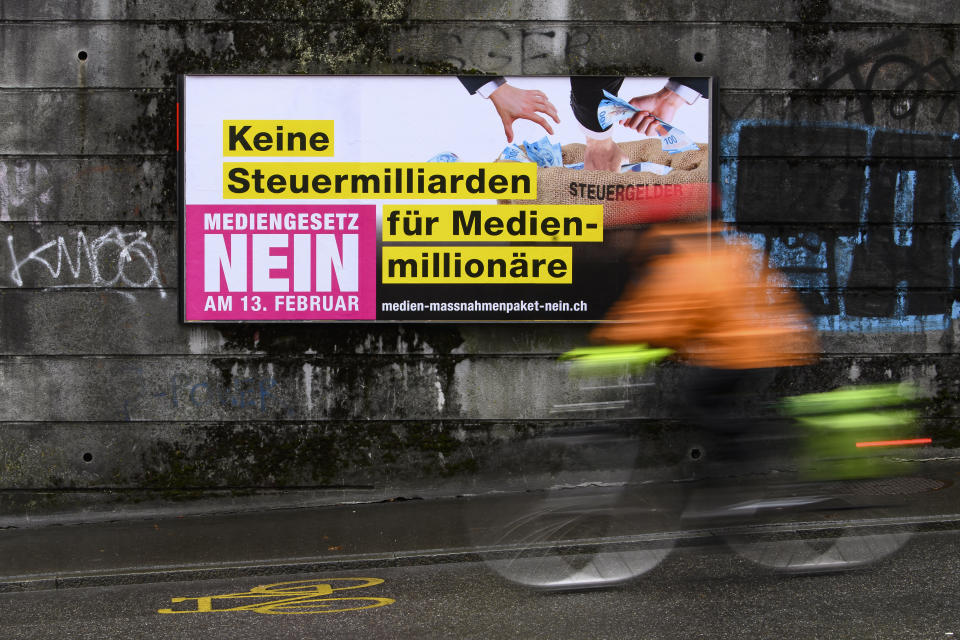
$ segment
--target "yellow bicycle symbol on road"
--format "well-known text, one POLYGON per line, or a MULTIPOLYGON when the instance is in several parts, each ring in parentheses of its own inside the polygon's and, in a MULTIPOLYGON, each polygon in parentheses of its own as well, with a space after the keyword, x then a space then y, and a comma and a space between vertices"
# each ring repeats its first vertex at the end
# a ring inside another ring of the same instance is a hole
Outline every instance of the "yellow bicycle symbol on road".
POLYGON ((171 603, 196 602, 196 609, 160 609, 157 613, 166 614, 239 612, 246 611, 262 614, 309 614, 342 612, 373 608, 391 604, 396 601, 390 598, 354 596, 350 597, 328 597, 335 592, 369 587, 384 583, 382 578, 332 578, 324 581, 311 580, 283 582, 257 586, 246 592, 198 597, 173 597, 171 603), (251 599, 257 601, 235 606, 217 606, 232 601, 249 602, 251 599), (332 586, 342 584, 346 586, 332 586))

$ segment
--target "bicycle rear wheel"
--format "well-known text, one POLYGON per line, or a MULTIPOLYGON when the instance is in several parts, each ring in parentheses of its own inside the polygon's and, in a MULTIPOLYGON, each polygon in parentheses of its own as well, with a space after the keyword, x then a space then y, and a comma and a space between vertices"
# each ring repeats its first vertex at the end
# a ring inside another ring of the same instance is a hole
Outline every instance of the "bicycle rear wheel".
POLYGON ((503 513, 502 525, 494 525, 498 532, 494 543, 484 551, 485 561, 492 570, 512 582, 540 589, 580 589, 611 586, 644 574, 659 564, 673 548, 677 519, 676 489, 668 483, 573 488, 554 490, 511 512, 503 513))

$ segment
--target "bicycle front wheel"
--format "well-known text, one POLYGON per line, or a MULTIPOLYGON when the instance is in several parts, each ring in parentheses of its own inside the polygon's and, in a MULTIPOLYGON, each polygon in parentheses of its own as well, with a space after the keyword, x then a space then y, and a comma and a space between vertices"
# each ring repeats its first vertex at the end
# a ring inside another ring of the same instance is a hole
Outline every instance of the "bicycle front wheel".
MULTIPOLYGON (((913 535, 913 525, 893 518, 892 501, 860 493, 832 494, 828 492, 819 494, 769 495, 755 500, 758 526, 729 533, 725 536, 730 547, 739 555, 763 567, 785 573, 810 573, 846 570, 868 565, 892 554, 905 545, 913 535)), ((863 482, 857 488, 870 490, 870 482, 863 482)))

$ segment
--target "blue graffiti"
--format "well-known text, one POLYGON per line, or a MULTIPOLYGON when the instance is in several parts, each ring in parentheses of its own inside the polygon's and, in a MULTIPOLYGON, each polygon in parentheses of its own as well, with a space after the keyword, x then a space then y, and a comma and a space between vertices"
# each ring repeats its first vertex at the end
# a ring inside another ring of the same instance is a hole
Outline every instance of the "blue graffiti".
POLYGON ((135 372, 139 380, 137 392, 123 400, 122 413, 126 421, 132 421, 134 410, 148 404, 155 410, 158 403, 173 411, 189 408, 200 410, 207 408, 222 410, 236 410, 249 409, 259 412, 280 411, 292 416, 293 410, 278 397, 279 384, 273 377, 234 377, 229 386, 218 379, 190 380, 179 374, 172 375, 166 384, 154 388, 138 368, 135 372))
POLYGON ((913 242, 912 230, 914 219, 914 208, 917 172, 913 170, 907 170, 898 172, 896 180, 894 210, 894 240, 897 246, 911 246, 913 242))
POLYGON ((724 160, 720 171, 724 221, 739 226, 754 245, 767 251, 771 265, 784 272, 816 314, 818 328, 829 331, 898 332, 943 329, 960 316, 960 300, 954 288, 960 268, 960 185, 954 164, 933 161, 914 149, 935 149, 930 158, 960 157, 960 136, 834 122, 798 123, 747 119, 735 121, 719 144, 724 160), (857 159, 838 165, 835 176, 816 164, 823 156, 831 156, 830 145, 842 150, 841 157, 857 159), (743 162, 752 155, 781 157, 781 162, 743 162), (822 144, 809 159, 797 156, 795 148, 813 149, 822 144))

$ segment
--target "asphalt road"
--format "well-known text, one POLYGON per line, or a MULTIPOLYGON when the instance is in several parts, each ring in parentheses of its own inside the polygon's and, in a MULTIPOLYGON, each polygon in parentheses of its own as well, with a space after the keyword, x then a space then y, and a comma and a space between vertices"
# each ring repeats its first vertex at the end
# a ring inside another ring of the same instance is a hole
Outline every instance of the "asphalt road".
POLYGON ((250 576, 232 579, 76 588, 0 594, 0 638, 229 638, 233 639, 302 638, 551 638, 629 638, 844 639, 949 640, 960 636, 960 531, 920 532, 895 555, 865 569, 843 573, 784 577, 763 571, 720 546, 677 548, 661 565, 634 581, 616 588, 571 592, 536 592, 507 583, 479 561, 399 567, 393 566, 302 575, 250 576), (299 584, 270 588, 267 594, 262 586, 295 581, 299 584), (290 615, 270 615, 270 602, 276 611, 286 608, 290 615), (349 578, 376 578, 383 582, 371 584, 349 578), (158 613, 164 609, 191 613, 158 613), (371 608, 332 612, 362 606, 371 608))

